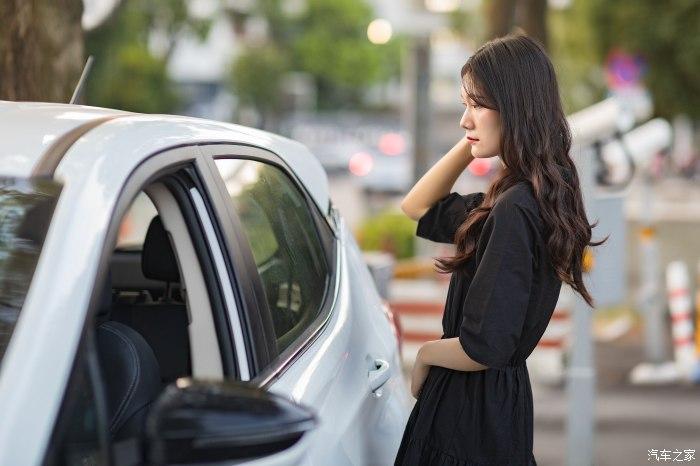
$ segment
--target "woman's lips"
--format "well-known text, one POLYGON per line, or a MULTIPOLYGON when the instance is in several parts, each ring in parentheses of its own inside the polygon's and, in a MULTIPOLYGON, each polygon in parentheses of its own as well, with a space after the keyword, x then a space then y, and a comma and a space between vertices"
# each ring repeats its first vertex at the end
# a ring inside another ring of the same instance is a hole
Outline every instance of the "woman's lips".
POLYGON ((480 140, 479 139, 468 137, 467 136, 468 142, 473 143, 475 143, 480 140))

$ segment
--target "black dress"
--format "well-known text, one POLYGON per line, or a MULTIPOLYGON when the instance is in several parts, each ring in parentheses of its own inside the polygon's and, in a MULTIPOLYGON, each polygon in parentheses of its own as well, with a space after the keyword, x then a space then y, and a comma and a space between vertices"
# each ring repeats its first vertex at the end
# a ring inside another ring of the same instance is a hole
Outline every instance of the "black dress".
MULTIPOLYGON (((465 267, 451 276, 442 323, 443 339, 458 337, 466 355, 489 368, 481 371, 458 371, 431 365, 429 372, 408 420, 394 466, 537 465, 533 453, 533 401, 526 360, 544 333, 557 301, 561 285, 548 259, 539 209, 530 182, 522 181, 501 194, 482 227, 476 253, 465 267)), ((437 242, 452 243, 455 231, 470 211, 481 203, 484 193, 464 195, 452 192, 432 206, 418 222, 417 235, 437 242)))

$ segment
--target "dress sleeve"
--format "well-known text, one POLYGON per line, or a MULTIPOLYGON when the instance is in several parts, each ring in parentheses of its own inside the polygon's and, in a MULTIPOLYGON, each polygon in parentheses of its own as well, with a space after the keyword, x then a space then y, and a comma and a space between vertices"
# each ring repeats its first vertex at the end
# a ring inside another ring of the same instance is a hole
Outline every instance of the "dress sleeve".
POLYGON ((459 341, 466 354, 475 361, 492 368, 501 368, 507 365, 518 347, 528 308, 535 261, 535 251, 536 231, 528 212, 518 204, 503 202, 496 205, 485 222, 477 245, 476 260, 476 270, 462 305, 462 321, 459 333, 459 341))
POLYGON ((485 193, 479 192, 463 195, 456 192, 452 192, 432 205, 418 221, 416 233, 417 236, 436 242, 453 244, 456 230, 465 220, 469 212, 480 205, 485 193))

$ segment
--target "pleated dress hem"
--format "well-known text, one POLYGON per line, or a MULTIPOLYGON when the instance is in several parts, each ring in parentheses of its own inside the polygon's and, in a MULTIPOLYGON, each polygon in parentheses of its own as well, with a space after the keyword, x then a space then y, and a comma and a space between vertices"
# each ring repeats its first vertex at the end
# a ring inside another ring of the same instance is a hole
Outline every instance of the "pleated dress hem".
POLYGON ((424 438, 410 440, 404 453, 403 458, 400 464, 408 466, 538 466, 532 454, 529 458, 515 457, 501 457, 489 460, 475 460, 458 458, 448 453, 432 444, 424 438))

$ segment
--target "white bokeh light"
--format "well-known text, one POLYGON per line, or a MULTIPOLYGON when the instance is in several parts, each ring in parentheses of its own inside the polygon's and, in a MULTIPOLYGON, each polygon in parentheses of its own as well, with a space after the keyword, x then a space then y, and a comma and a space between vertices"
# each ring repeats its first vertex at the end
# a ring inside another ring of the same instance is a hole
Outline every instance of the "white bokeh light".
POLYGON ((367 36, 370 41, 375 44, 384 44, 388 42, 391 38, 393 33, 391 23, 385 19, 374 19, 369 25, 367 29, 367 36))

